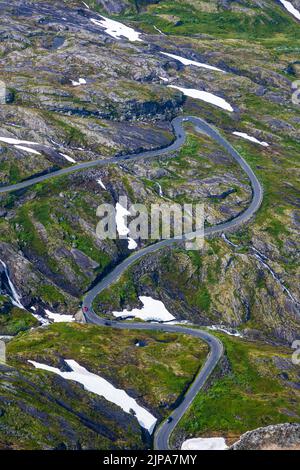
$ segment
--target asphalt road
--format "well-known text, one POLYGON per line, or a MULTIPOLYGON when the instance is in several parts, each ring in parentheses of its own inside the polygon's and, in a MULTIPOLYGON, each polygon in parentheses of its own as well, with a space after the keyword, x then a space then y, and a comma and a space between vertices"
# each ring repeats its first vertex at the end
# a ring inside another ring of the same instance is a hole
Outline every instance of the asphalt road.
MULTIPOLYGON (((207 342, 210 348, 209 357, 185 395, 184 399, 172 413, 169 419, 163 422, 156 431, 154 437, 154 449, 163 450, 169 449, 169 440, 172 432, 218 363, 223 353, 223 348, 221 342, 207 332, 177 325, 137 323, 124 323, 115 321, 109 323, 113 328, 148 330, 162 330, 168 332, 179 332, 195 336, 207 342)), ((176 138, 173 144, 166 149, 140 154, 137 158, 155 156, 178 149, 185 142, 186 136, 182 123, 188 121, 201 131, 206 133, 222 146, 231 155, 247 174, 252 186, 252 200, 247 209, 235 218, 222 224, 206 228, 203 234, 208 235, 221 233, 239 226, 250 219, 261 205, 263 194, 262 188, 254 173, 247 163, 231 145, 228 141, 221 136, 218 131, 201 119, 195 117, 175 118, 172 122, 176 138)), ((170 246, 180 241, 176 238, 161 241, 146 247, 134 253, 122 262, 85 295, 83 302, 83 308, 87 310, 85 317, 88 322, 107 326, 107 322, 95 314, 93 310, 93 302, 97 295, 115 282, 132 264, 145 255, 158 250, 166 246, 170 246)), ((196 233, 186 235, 186 238, 190 238, 196 233)))
MULTIPOLYGON (((142 323, 115 321, 109 322, 97 316, 93 310, 93 301, 99 293, 117 281, 127 268, 145 255, 158 250, 166 246, 171 246, 179 242, 179 238, 163 240, 135 252, 122 262, 85 295, 82 306, 85 312, 87 322, 99 325, 121 329, 150 330, 158 330, 168 332, 177 332, 191 335, 205 341, 210 346, 210 352, 205 364, 199 372, 179 405, 171 414, 168 420, 163 422, 157 429, 154 436, 154 447, 158 450, 164 450, 169 448, 169 439, 172 432, 218 363, 223 353, 222 343, 208 332, 179 325, 151 323, 142 323)), ((194 125, 196 129, 207 134, 223 147, 234 159, 246 173, 251 183, 252 191, 252 199, 248 208, 233 219, 215 226, 205 228, 204 235, 220 234, 228 230, 234 229, 250 219, 261 205, 263 194, 262 188, 253 171, 241 156, 226 139, 222 137, 216 129, 198 117, 177 117, 172 121, 175 137, 174 142, 167 148, 143 152, 137 155, 127 155, 103 160, 101 159, 89 162, 77 164, 61 170, 24 181, 20 183, 0 188, 0 193, 19 190, 53 177, 96 166, 155 157, 175 151, 183 145, 186 139, 186 134, 182 124, 187 121, 194 125)), ((183 238, 192 239, 198 232, 188 234, 183 238)))

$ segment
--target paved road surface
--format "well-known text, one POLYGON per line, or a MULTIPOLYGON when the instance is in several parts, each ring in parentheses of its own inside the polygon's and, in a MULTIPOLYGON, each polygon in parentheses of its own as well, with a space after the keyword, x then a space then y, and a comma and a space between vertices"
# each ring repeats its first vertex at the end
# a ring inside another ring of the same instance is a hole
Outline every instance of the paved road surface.
MULTIPOLYGON (((194 381, 186 393, 183 400, 170 416, 168 420, 163 422, 155 432, 154 441, 154 447, 158 450, 168 449, 170 435, 218 363, 223 353, 222 343, 208 332, 179 325, 175 325, 152 323, 125 323, 121 321, 108 321, 97 316, 93 310, 93 301, 99 293, 117 281, 126 270, 130 266, 143 256, 158 250, 166 246, 171 246, 179 242, 179 237, 167 240, 163 240, 135 252, 122 262, 84 296, 83 305, 87 322, 120 329, 153 330, 159 330, 167 332, 177 332, 191 335, 205 341, 210 346, 210 352, 205 364, 197 375, 194 381)), ((207 134, 223 147, 234 159, 246 173, 251 183, 252 191, 252 200, 247 209, 232 220, 213 226, 205 228, 204 235, 220 234, 228 230, 236 228, 250 219, 261 205, 263 194, 262 188, 254 173, 247 163, 226 139, 222 137, 216 129, 198 117, 177 117, 172 122, 175 136, 175 140, 169 147, 162 149, 142 152, 137 155, 127 155, 103 160, 101 159, 89 162, 77 164, 52 173, 43 175, 17 184, 4 187, 0 187, 0 193, 19 190, 53 177, 92 167, 109 164, 155 157, 175 151, 183 145, 186 139, 186 134, 182 124, 187 121, 194 125, 196 129, 207 134)), ((198 233, 186 234, 185 239, 190 239, 198 233)))

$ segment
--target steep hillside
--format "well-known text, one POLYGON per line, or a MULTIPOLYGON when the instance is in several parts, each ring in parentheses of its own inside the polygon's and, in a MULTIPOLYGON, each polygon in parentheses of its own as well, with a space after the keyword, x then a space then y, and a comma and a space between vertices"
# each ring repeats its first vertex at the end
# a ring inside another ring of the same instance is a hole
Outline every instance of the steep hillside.
POLYGON ((175 138, 171 122, 176 116, 197 116, 211 125, 239 152, 257 176, 263 188, 263 203, 251 221, 225 234, 207 239, 200 251, 187 251, 182 243, 146 255, 125 272, 93 301, 94 311, 110 325, 116 313, 142 307, 141 296, 160 301, 174 319, 242 335, 242 339, 219 335, 226 347, 225 369, 206 395, 200 394, 180 428, 177 438, 221 433, 234 440, 249 429, 290 420, 299 422, 299 373, 291 362, 292 342, 300 337, 299 228, 299 148, 300 142, 299 67, 299 0, 291 0, 295 11, 289 11, 281 1, 265 0, 160 0, 13 1, 0 3, 0 179, 0 335, 8 335, 8 363, 0 369, 0 448, 119 448, 144 448, 153 444, 132 415, 59 375, 69 371, 66 361, 70 359, 113 382, 162 419, 176 405, 205 358, 208 349, 197 340, 176 334, 121 332, 76 323, 83 320, 82 301, 87 292, 130 255, 152 244, 155 240, 102 239, 97 236, 97 208, 105 202, 117 207, 120 196, 126 196, 129 204, 191 203, 204 203, 206 228, 234 219, 249 206, 253 193, 248 177, 232 157, 215 140, 186 122, 187 139, 180 149, 150 159, 122 160, 122 156, 169 147, 175 138), (8 191, 3 188, 60 170, 60 175, 19 190, 8 191), (34 369, 28 359, 59 369, 57 375, 34 369), (87 162, 91 165, 67 174, 63 171, 87 162), (217 403, 215 422, 210 412, 203 417, 203 407, 212 411, 217 403), (92 166, 98 158, 102 164, 92 166))

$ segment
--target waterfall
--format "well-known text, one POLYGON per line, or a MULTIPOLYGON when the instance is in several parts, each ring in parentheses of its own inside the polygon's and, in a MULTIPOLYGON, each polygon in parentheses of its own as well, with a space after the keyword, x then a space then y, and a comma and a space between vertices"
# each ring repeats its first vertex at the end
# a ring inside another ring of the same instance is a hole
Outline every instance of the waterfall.
POLYGON ((11 280, 9 274, 7 266, 0 258, 0 263, 1 263, 3 267, 3 271, 6 277, 10 291, 11 294, 10 297, 13 304, 21 309, 25 309, 21 302, 21 297, 17 292, 14 285, 11 280))

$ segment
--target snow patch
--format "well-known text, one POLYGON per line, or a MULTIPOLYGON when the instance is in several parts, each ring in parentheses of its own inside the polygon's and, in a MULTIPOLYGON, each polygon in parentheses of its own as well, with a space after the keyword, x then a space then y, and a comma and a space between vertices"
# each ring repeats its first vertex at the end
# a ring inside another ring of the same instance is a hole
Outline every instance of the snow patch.
POLYGON ((26 152, 38 155, 41 155, 41 153, 35 150, 28 147, 23 146, 19 145, 14 145, 15 148, 22 150, 26 152))
POLYGON ((136 400, 132 398, 123 390, 115 388, 111 383, 97 375, 90 372, 73 360, 64 360, 72 370, 71 372, 62 372, 57 368, 33 361, 29 360, 28 362, 32 364, 35 368, 45 370, 59 375, 65 379, 77 382, 83 385, 86 390, 103 397, 108 401, 113 403, 122 408, 126 413, 131 414, 133 410, 135 416, 142 427, 148 430, 150 434, 153 432, 157 419, 144 408, 137 404, 136 400))
POLYGON ((121 23, 114 20, 109 19, 101 15, 102 20, 91 19, 91 22, 94 24, 105 28, 105 32, 116 39, 121 39, 119 38, 124 37, 133 42, 136 41, 142 41, 139 36, 142 34, 133 29, 121 23))
POLYGON ((229 335, 232 336, 243 338, 243 335, 237 331, 235 330, 230 330, 225 327, 221 325, 212 325, 214 326, 209 326, 208 329, 214 331, 219 331, 229 335))
POLYGON ((252 142, 256 143, 265 147, 269 147, 269 144, 267 142, 261 141, 260 141, 254 137, 249 135, 246 133, 234 131, 233 134, 237 136, 241 137, 252 142))
POLYGON ((192 60, 182 57, 170 53, 162 52, 160 53, 162 54, 169 57, 174 59, 180 62, 184 65, 192 65, 198 67, 200 67, 212 70, 217 71, 224 73, 226 73, 226 72, 216 67, 208 65, 209 64, 202 63, 192 60))
POLYGON ((280 1, 285 8, 296 18, 299 20, 300 20, 300 12, 293 6, 291 2, 284 0, 280 0, 280 1))
POLYGON ((136 308, 131 310, 126 310, 126 309, 121 312, 114 311, 113 314, 116 317, 132 317, 139 318, 145 321, 155 321, 168 322, 176 319, 166 308, 162 301, 156 300, 151 297, 143 296, 138 297, 143 304, 143 307, 140 309, 136 308))
POLYGON ((34 317, 35 318, 40 322, 42 326, 48 326, 50 325, 50 321, 40 315, 33 313, 32 314, 34 317))
POLYGON ((79 78, 79 80, 78 81, 72 80, 71 81, 73 86, 78 86, 83 85, 87 83, 85 79, 83 78, 79 78))
POLYGON ((54 313, 46 309, 45 308, 45 312, 47 316, 47 317, 55 323, 64 322, 71 322, 75 321, 74 317, 71 315, 64 314, 54 313))
POLYGON ((0 141, 8 144, 19 145, 27 144, 28 145, 40 145, 39 143, 30 141, 16 139, 14 138, 4 137, 0 137, 0 141))
POLYGON ((154 29, 160 33, 162 35, 166 36, 166 34, 162 32, 159 28, 154 25, 154 29))
POLYGON ((97 182, 105 191, 106 189, 106 188, 103 182, 102 181, 100 177, 98 180, 97 178, 97 182))
POLYGON ((133 250, 136 249, 138 245, 137 244, 134 239, 133 239, 129 237, 128 238, 128 248, 129 250, 133 250))
POLYGON ((72 163, 76 163, 76 160, 75 160, 71 157, 65 154, 61 153, 58 153, 65 158, 67 160, 72 163))
POLYGON ((239 248, 239 245, 235 244, 226 237, 225 232, 224 234, 223 232, 221 236, 224 241, 231 246, 235 248, 239 248))
POLYGON ((130 231, 129 230, 126 223, 127 219, 126 219, 130 214, 130 212, 119 203, 117 203, 116 206, 116 211, 115 215, 116 225, 118 233, 121 237, 127 237, 128 241, 128 249, 131 250, 135 249, 137 247, 137 243, 131 238, 128 236, 130 231))
POLYGON ((129 234, 129 230, 126 224, 124 219, 131 214, 130 213, 130 212, 119 203, 117 203, 116 206, 116 215, 115 219, 116 219, 117 230, 120 236, 126 236, 129 234))
POLYGON ((193 439, 189 439, 183 442, 181 449, 182 450, 226 450, 228 447, 224 438, 195 438, 193 439))
POLYGON ((168 85, 168 87, 181 91, 184 95, 210 103, 215 105, 227 111, 233 112, 233 108, 232 107, 226 100, 215 95, 211 93, 200 90, 190 88, 186 88, 173 85, 168 85))

